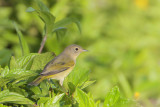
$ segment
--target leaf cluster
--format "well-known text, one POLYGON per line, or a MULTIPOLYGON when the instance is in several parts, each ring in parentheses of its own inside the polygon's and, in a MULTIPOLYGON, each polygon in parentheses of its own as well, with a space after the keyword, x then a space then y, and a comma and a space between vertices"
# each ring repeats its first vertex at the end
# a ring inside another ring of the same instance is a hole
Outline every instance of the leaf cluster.
MULTIPOLYGON (((10 58, 9 65, 4 67, 5 68, 0 68, 0 106, 4 107, 11 106, 17 107, 18 106, 26 106, 31 107, 29 106, 52 107, 71 107, 69 106, 78 107, 98 107, 101 105, 104 105, 104 107, 115 107, 119 105, 126 106, 130 104, 134 104, 134 101, 129 100, 121 97, 119 89, 116 85, 107 95, 105 100, 103 104, 99 101, 95 102, 92 95, 89 93, 87 94, 84 89, 95 82, 95 80, 89 80, 89 70, 83 69, 78 66, 71 72, 64 82, 63 87, 60 87, 57 81, 53 80, 45 80, 37 86, 29 86, 28 84, 36 78, 43 69, 48 62, 55 57, 55 54, 51 52, 41 54, 35 53, 30 53, 29 47, 28 47, 27 43, 24 38, 16 23, 14 21, 14 26, 16 29, 18 35, 22 53, 21 57, 16 58, 13 56, 10 58)), ((49 35, 56 32, 57 36, 62 33, 61 31, 65 32, 66 28, 65 26, 72 23, 76 23, 81 32, 80 24, 76 19, 72 18, 66 18, 55 23, 55 17, 50 13, 48 8, 41 2, 39 0, 35 0, 38 5, 39 9, 35 9, 31 7, 27 8, 27 12, 35 12, 45 24, 44 31, 44 35, 49 35)))
POLYGON ((56 17, 52 15, 47 7, 39 0, 35 0, 36 4, 38 5, 38 9, 35 9, 31 7, 27 8, 26 12, 32 12, 36 13, 39 17, 44 23, 45 24, 44 29, 44 35, 46 35, 50 36, 54 33, 56 33, 57 39, 60 39, 64 34, 65 36, 65 34, 67 30, 66 26, 70 24, 75 23, 77 26, 80 32, 81 32, 81 28, 80 23, 76 18, 65 18, 59 21, 55 22, 56 18, 56 17))

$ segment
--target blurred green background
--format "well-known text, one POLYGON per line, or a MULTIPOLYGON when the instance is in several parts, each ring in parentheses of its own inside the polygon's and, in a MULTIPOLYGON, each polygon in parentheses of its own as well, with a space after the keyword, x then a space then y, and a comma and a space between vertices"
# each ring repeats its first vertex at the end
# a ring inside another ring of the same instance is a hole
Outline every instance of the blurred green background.
MULTIPOLYGON (((160 106, 160 57, 159 59, 160 51, 160 0, 89 0, 47 0, 43 1, 50 9, 51 13, 55 16, 57 21, 67 17, 74 17, 80 20, 82 30, 82 34, 80 34, 75 24, 69 25, 67 32, 59 42, 55 35, 48 37, 43 52, 51 51, 56 53, 57 56, 65 47, 71 44, 76 44, 80 45, 84 48, 89 50, 89 52, 83 54, 78 58, 77 65, 79 65, 83 68, 89 68, 91 72, 90 75, 91 80, 96 80, 96 82, 85 90, 93 95, 94 99, 104 101, 106 94, 113 86, 118 85, 122 94, 128 98, 137 100, 141 104, 145 106, 160 106)), ((21 56, 21 51, 17 34, 12 24, 13 20, 17 22, 29 46, 32 53, 38 52, 42 38, 44 24, 43 23, 36 14, 26 12, 27 7, 34 7, 35 5, 32 0, 1 0, 0 3, 0 64, 3 68, 7 64, 12 54, 17 58, 21 56)))

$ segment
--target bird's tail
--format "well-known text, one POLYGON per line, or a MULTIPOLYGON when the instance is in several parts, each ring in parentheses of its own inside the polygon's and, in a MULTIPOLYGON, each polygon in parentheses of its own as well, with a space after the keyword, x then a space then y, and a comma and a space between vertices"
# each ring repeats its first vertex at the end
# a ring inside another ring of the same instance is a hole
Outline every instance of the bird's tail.
POLYGON ((46 78, 44 76, 40 76, 35 79, 35 80, 28 84, 29 85, 34 86, 32 85, 36 86, 42 81, 46 78))

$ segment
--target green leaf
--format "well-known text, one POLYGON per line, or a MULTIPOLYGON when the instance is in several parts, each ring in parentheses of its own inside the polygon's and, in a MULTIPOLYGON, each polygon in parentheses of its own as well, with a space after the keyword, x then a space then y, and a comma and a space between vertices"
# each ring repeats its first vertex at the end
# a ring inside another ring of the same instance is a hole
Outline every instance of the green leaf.
POLYGON ((54 26, 55 17, 49 12, 45 11, 37 11, 37 13, 38 15, 45 24, 45 32, 46 34, 50 34, 51 33, 54 26))
POLYGON ((9 89, 9 91, 14 92, 15 92, 22 95, 26 97, 28 97, 28 92, 25 91, 27 90, 17 87, 15 84, 13 87, 13 85, 7 89, 9 89))
POLYGON ((14 56, 11 56, 10 63, 9 64, 9 68, 12 69, 17 68, 17 64, 14 56))
POLYGON ((51 97, 53 98, 47 97, 40 97, 40 100, 38 100, 38 104, 40 107, 44 106, 45 107, 59 107, 60 105, 60 101, 63 97, 65 94, 66 93, 63 93, 58 95, 51 97))
POLYGON ((70 83, 72 83, 76 86, 80 86, 86 82, 84 81, 87 81, 88 80, 89 70, 81 69, 79 67, 75 67, 73 71, 68 75, 64 81, 64 87, 67 88, 66 83, 72 82, 70 83))
POLYGON ((31 65, 31 70, 43 70, 45 65, 55 57, 55 54, 52 52, 48 52, 46 53, 40 54, 36 56, 33 60, 32 67, 31 65))
POLYGON ((34 9, 31 7, 27 8, 27 10, 25 11, 30 12, 36 11, 37 14, 40 18, 45 24, 45 28, 44 26, 45 30, 44 28, 45 32, 45 35, 47 35, 51 34, 54 27, 55 17, 51 14, 49 10, 45 4, 42 4, 44 3, 39 0, 36 0, 36 4, 38 4, 39 10, 34 9))
POLYGON ((42 92, 42 95, 45 96, 49 94, 49 87, 46 82, 46 80, 44 80, 44 81, 40 83, 40 87, 42 92))
POLYGON ((3 77, 7 75, 8 73, 9 75, 9 69, 7 65, 1 72, 1 76, 3 77))
POLYGON ((5 64, 7 64, 10 59, 11 55, 11 51, 7 49, 2 49, 4 50, 0 50, 0 65, 5 64))
POLYGON ((75 18, 66 18, 64 19, 63 19, 59 21, 54 24, 53 32, 55 32, 57 28, 65 27, 67 25, 74 23, 76 24, 81 34, 81 26, 79 21, 75 18))
POLYGON ((0 77, 0 88, 7 84, 9 82, 11 82, 9 81, 13 79, 9 78, 6 78, 0 77))
POLYGON ((4 90, 0 92, 0 103, 8 103, 6 102, 10 103, 23 104, 27 104, 32 105, 35 103, 30 100, 24 97, 24 96, 14 92, 9 92, 9 90, 4 90))
POLYGON ((63 36, 66 34, 67 30, 65 27, 62 27, 58 28, 55 30, 56 34, 58 40, 61 40, 62 39, 62 35, 63 36))
POLYGON ((69 93, 70 95, 75 92, 76 87, 73 83, 69 82, 68 85, 69 89, 69 93))
POLYGON ((26 41, 25 40, 23 36, 16 23, 14 21, 13 24, 15 28, 18 35, 21 48, 22 52, 22 55, 25 55, 30 53, 29 48, 26 41))
POLYGON ((26 69, 30 69, 33 62, 33 60, 35 57, 36 56, 40 55, 37 53, 31 53, 29 54, 24 56, 17 59, 16 62, 17 63, 17 67, 14 68, 20 68, 23 69, 21 68, 26 69))
POLYGON ((42 12, 43 11, 49 12, 49 10, 47 6, 42 2, 39 0, 35 0, 38 5, 38 6, 42 12))
POLYGON ((135 104, 137 103, 131 100, 126 98, 120 97, 119 101, 113 106, 115 107, 119 106, 117 107, 138 107, 140 106, 136 106, 139 104, 135 104))
POLYGON ((1 71, 0 84, 1 82, 0 86, 3 86, 9 82, 12 82, 12 84, 16 84, 20 82, 19 86, 20 85, 22 85, 22 81, 24 85, 27 81, 24 82, 21 80, 28 80, 29 77, 30 79, 30 77, 38 75, 39 71, 37 70, 43 70, 45 65, 52 59, 53 59, 55 55, 51 52, 47 52, 49 53, 39 54, 35 53, 37 54, 32 53, 34 54, 29 54, 22 57, 16 60, 16 65, 13 65, 15 64, 13 57, 12 58, 10 67, 13 69, 10 69, 7 67, 1 71), (31 67, 31 70, 26 70, 29 69, 30 69, 31 67), (12 63, 14 62, 14 64, 12 63))
POLYGON ((30 7, 29 6, 26 10, 26 12, 34 12, 36 10, 34 8, 30 7))
POLYGON ((48 96, 49 92, 49 89, 45 90, 44 91, 44 87, 40 88, 42 87, 33 86, 29 88, 31 89, 30 90, 35 94, 31 96, 33 97, 32 98, 36 99, 36 100, 40 98, 42 98, 48 96))
POLYGON ((105 99, 104 103, 104 107, 110 107, 114 106, 117 102, 119 100, 120 96, 119 88, 116 86, 113 88, 112 88, 110 92, 109 91, 105 99))
POLYGON ((112 88, 111 91, 108 92, 104 102, 104 106, 102 107, 135 107, 136 105, 137 104, 133 101, 129 99, 121 97, 119 89, 116 85, 115 87, 112 88))
POLYGON ((74 96, 79 105, 79 107, 97 107, 98 103, 97 102, 97 106, 96 104, 93 99, 94 98, 92 98, 80 89, 78 88, 77 88, 75 93, 74 96))
MULTIPOLYGON (((20 82, 21 80, 27 80, 29 78, 32 76, 38 75, 39 74, 35 71, 20 69, 11 69, 10 71, 8 67, 4 67, 6 68, 2 70, 0 80, 0 86, 2 86, 9 82, 13 82, 11 83, 14 84, 20 82)), ((23 82, 23 85, 25 83, 28 81, 24 81, 26 82, 23 82)))
POLYGON ((45 107, 59 107, 60 105, 60 103, 59 103, 61 99, 62 99, 65 94, 66 93, 62 93, 62 94, 57 95, 52 98, 45 103, 45 107))
POLYGON ((40 97, 40 98, 37 103, 40 107, 45 107, 44 104, 52 98, 48 97, 40 97))
POLYGON ((40 10, 36 10, 38 14, 38 15, 45 24, 45 32, 47 35, 51 33, 54 26, 55 17, 51 14, 48 8, 44 3, 39 0, 36 0, 36 4, 37 3, 40 10))
POLYGON ((82 85, 81 89, 83 89, 87 87, 96 82, 96 80, 92 81, 87 81, 82 85))
POLYGON ((39 87, 35 86, 32 86, 30 89, 33 93, 38 95, 42 94, 42 93, 39 87))

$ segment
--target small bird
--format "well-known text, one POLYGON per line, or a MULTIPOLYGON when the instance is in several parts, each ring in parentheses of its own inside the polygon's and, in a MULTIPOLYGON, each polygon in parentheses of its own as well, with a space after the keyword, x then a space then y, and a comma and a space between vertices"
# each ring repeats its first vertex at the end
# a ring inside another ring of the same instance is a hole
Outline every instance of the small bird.
POLYGON ((65 48, 63 52, 59 55, 46 64, 46 66, 45 66, 43 71, 41 72, 39 77, 34 80, 34 81, 29 84, 29 85, 33 85, 37 86, 39 83, 45 79, 54 79, 59 80, 60 85, 62 86, 63 84, 64 79, 73 69, 76 63, 76 59, 79 55, 81 53, 86 51, 88 50, 83 49, 81 46, 73 44, 74 45, 71 45, 65 48))

